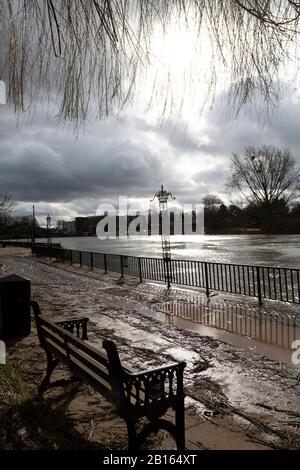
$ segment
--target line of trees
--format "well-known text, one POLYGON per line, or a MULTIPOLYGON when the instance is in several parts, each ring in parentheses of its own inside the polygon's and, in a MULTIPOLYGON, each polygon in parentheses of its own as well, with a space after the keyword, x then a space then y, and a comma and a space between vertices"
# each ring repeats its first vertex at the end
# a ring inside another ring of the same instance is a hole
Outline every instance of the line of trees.
POLYGON ((282 201, 272 206, 272 216, 265 217, 266 213, 265 210, 260 211, 251 205, 243 205, 242 201, 226 204, 216 195, 209 195, 202 199, 205 206, 205 229, 206 233, 253 233, 257 232, 270 233, 300 233, 300 202, 294 204, 290 206, 282 201))

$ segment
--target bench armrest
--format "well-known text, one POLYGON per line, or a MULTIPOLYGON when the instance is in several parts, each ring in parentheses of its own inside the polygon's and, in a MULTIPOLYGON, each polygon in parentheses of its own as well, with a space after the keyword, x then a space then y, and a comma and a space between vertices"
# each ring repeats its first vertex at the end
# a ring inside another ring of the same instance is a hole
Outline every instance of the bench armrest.
POLYGON ((184 399, 183 382, 183 373, 186 363, 180 362, 140 372, 134 373, 122 366, 116 346, 114 342, 109 340, 103 340, 103 348, 107 351, 109 366, 109 371, 111 382, 113 392, 117 406, 121 407, 128 402, 137 406, 151 406, 157 404, 158 408, 163 401, 166 405, 180 402, 184 399))
POLYGON ((83 340, 88 340, 87 330, 87 326, 89 319, 90 318, 84 317, 80 318, 77 318, 59 321, 55 323, 59 326, 74 334, 79 338, 83 340))
POLYGON ((143 371, 136 372, 132 372, 124 368, 125 372, 132 377, 138 377, 146 375, 151 375, 159 373, 159 372, 168 371, 171 369, 176 369, 180 368, 184 369, 186 365, 186 363, 182 361, 180 362, 172 363, 162 366, 156 367, 158 368, 147 369, 143 371))
POLYGON ((133 398, 144 405, 165 399, 180 399, 184 398, 183 381, 183 373, 186 363, 182 361, 183 362, 174 363, 160 367, 135 373, 132 373, 124 370, 123 381, 124 389, 127 399, 131 400, 133 398))

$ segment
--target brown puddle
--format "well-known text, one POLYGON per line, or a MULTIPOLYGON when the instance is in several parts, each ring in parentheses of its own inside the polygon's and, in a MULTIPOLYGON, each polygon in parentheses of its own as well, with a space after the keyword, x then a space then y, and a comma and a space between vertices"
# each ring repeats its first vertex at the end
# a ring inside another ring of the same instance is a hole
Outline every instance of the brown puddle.
POLYGON ((164 321, 168 324, 182 328, 196 331, 203 335, 210 336, 270 358, 292 364, 291 356, 294 351, 291 346, 296 339, 300 339, 300 323, 295 316, 289 316, 276 313, 270 313, 251 309, 244 305, 232 305, 224 303, 208 302, 201 302, 193 303, 172 301, 174 302, 165 302, 156 306, 160 311, 164 313, 164 321))

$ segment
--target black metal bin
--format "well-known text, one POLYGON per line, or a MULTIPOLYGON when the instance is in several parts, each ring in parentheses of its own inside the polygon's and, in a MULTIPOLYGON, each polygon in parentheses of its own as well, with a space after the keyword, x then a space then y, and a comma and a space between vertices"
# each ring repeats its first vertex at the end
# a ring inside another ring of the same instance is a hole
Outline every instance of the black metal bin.
POLYGON ((30 307, 31 287, 30 281, 17 275, 10 275, 0 279, 0 338, 4 339, 9 338, 17 338, 26 336, 30 334, 31 326, 30 307))

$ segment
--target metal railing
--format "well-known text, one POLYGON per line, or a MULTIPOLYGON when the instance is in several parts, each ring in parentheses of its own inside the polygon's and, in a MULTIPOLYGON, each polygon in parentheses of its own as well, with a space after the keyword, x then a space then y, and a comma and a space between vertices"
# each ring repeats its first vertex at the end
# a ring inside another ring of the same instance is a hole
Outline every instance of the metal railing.
POLYGON ((55 247, 32 245, 32 254, 39 256, 54 258, 59 261, 102 270, 106 273, 110 271, 120 273, 122 278, 126 275, 138 277, 142 283, 143 279, 165 282, 169 285, 176 284, 205 289, 206 295, 209 296, 212 291, 217 291, 249 296, 258 298, 260 304, 263 299, 277 300, 292 303, 300 304, 300 270, 296 268, 288 268, 265 266, 255 266, 187 260, 165 260, 158 258, 139 257, 72 250, 55 247))

